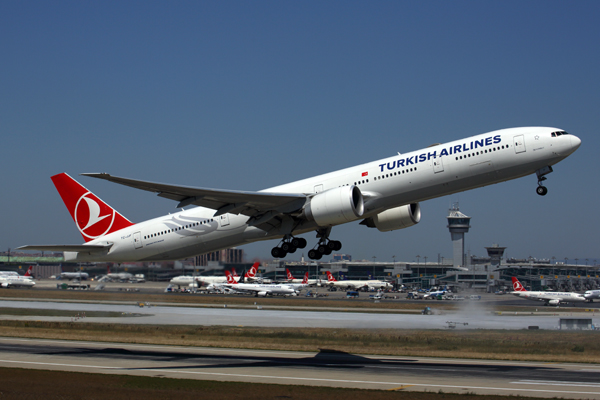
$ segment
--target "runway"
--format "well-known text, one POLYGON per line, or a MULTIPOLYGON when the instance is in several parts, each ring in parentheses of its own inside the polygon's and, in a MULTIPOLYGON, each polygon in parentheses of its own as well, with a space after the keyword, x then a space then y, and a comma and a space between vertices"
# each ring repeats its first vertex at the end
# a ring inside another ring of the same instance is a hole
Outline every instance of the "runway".
POLYGON ((279 351, 222 349, 121 344, 6 338, 0 338, 0 366, 82 372, 210 380, 323 386, 387 390, 407 390, 462 393, 494 394, 574 398, 600 398, 600 367, 591 365, 452 359, 380 356, 361 356, 323 350, 319 353, 279 351))
MULTIPOLYGON (((505 313, 498 315, 478 306, 468 306, 456 312, 440 312, 436 315, 404 314, 357 312, 307 311, 268 310, 258 307, 251 309, 242 309, 226 307, 218 308, 167 306, 140 307, 129 304, 123 304, 34 301, 23 301, 1 300, 0 307, 73 311, 73 316, 86 312, 97 311, 121 313, 122 317, 89 317, 78 321, 85 322, 134 324, 224 326, 345 328, 358 329, 441 329, 448 328, 449 322, 453 322, 456 329, 526 329, 530 326, 537 326, 541 329, 557 329, 560 316, 549 312, 542 315, 527 313, 505 313)), ((70 317, 36 316, 14 316, 0 316, 0 319, 23 320, 69 321, 70 317)), ((591 313, 572 313, 573 316, 592 318, 591 313)), ((595 324, 600 322, 593 318, 595 324)))

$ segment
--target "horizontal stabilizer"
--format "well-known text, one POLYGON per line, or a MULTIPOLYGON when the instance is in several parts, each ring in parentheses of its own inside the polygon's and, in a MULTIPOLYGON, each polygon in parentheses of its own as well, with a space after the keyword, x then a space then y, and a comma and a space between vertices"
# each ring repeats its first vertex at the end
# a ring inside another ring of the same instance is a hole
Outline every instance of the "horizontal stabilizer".
POLYGON ((106 251, 112 247, 112 243, 107 245, 28 245, 19 247, 15 250, 27 250, 48 251, 77 252, 96 253, 106 251))

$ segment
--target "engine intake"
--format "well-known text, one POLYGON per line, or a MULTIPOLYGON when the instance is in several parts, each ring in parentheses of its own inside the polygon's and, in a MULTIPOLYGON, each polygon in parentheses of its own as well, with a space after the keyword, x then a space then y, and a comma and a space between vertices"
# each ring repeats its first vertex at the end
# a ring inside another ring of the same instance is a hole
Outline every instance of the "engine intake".
POLYGON ((304 208, 304 214, 307 219, 313 220, 320 226, 332 226, 353 221, 361 217, 364 212, 364 202, 362 194, 360 190, 357 186, 345 186, 332 189, 317 194, 311 198, 304 208))
POLYGON ((368 218, 360 223, 372 228, 376 228, 382 232, 386 232, 394 230, 403 229, 417 224, 421 218, 421 212, 419 203, 414 203, 407 205, 386 210, 372 217, 368 218))

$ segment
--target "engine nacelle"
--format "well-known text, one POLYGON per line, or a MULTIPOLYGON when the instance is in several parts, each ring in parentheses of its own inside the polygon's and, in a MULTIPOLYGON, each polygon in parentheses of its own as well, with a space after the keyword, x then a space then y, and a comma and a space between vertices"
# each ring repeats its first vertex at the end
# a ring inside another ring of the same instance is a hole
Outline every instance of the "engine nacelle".
POLYGON ((364 212, 364 202, 362 194, 360 190, 357 186, 345 186, 332 189, 317 194, 311 198, 309 203, 304 206, 304 214, 308 220, 313 220, 320 226, 331 226, 353 221, 361 217, 364 212))
POLYGON ((379 231, 384 232, 406 228, 417 224, 421 218, 421 212, 419 202, 386 210, 362 222, 369 227, 376 227, 379 231))
POLYGON ((549 300, 548 303, 550 305, 558 305, 560 304, 560 300, 558 299, 551 299, 553 300, 549 300))

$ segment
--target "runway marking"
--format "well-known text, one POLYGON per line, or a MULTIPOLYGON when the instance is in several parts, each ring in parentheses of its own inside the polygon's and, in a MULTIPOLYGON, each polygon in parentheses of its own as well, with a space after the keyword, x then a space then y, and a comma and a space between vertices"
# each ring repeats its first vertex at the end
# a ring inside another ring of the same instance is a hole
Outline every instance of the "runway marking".
MULTIPOLYGON (((584 392, 519 388, 519 389, 500 387, 487 387, 456 385, 446 385, 426 384, 403 382, 383 382, 375 381, 345 380, 318 378, 288 377, 282 376, 255 375, 245 374, 232 374, 194 371, 167 369, 141 368, 130 368, 72 364, 52 363, 6 360, 0 360, 0 363, 5 363, 46 366, 58 366, 80 368, 129 371, 143 371, 160 372, 168 374, 182 374, 227 377, 231 378, 240 377, 256 379, 257 378, 279 380, 313 381, 318 382, 352 383, 382 385, 395 385, 407 387, 413 386, 442 388, 451 389, 474 389, 506 391, 535 392, 553 393, 598 395, 600 392, 584 392)), ((535 381, 539 384, 545 381, 535 381)), ((524 383, 522 382, 513 382, 516 383, 524 383)))
POLYGON ((534 380, 521 380, 510 383, 517 384, 541 385, 564 386, 588 387, 600 388, 600 383, 588 382, 561 381, 534 380))
POLYGON ((397 391, 402 390, 406 388, 414 386, 415 385, 402 385, 404 386, 395 387, 397 388, 388 389, 388 391, 397 391))

